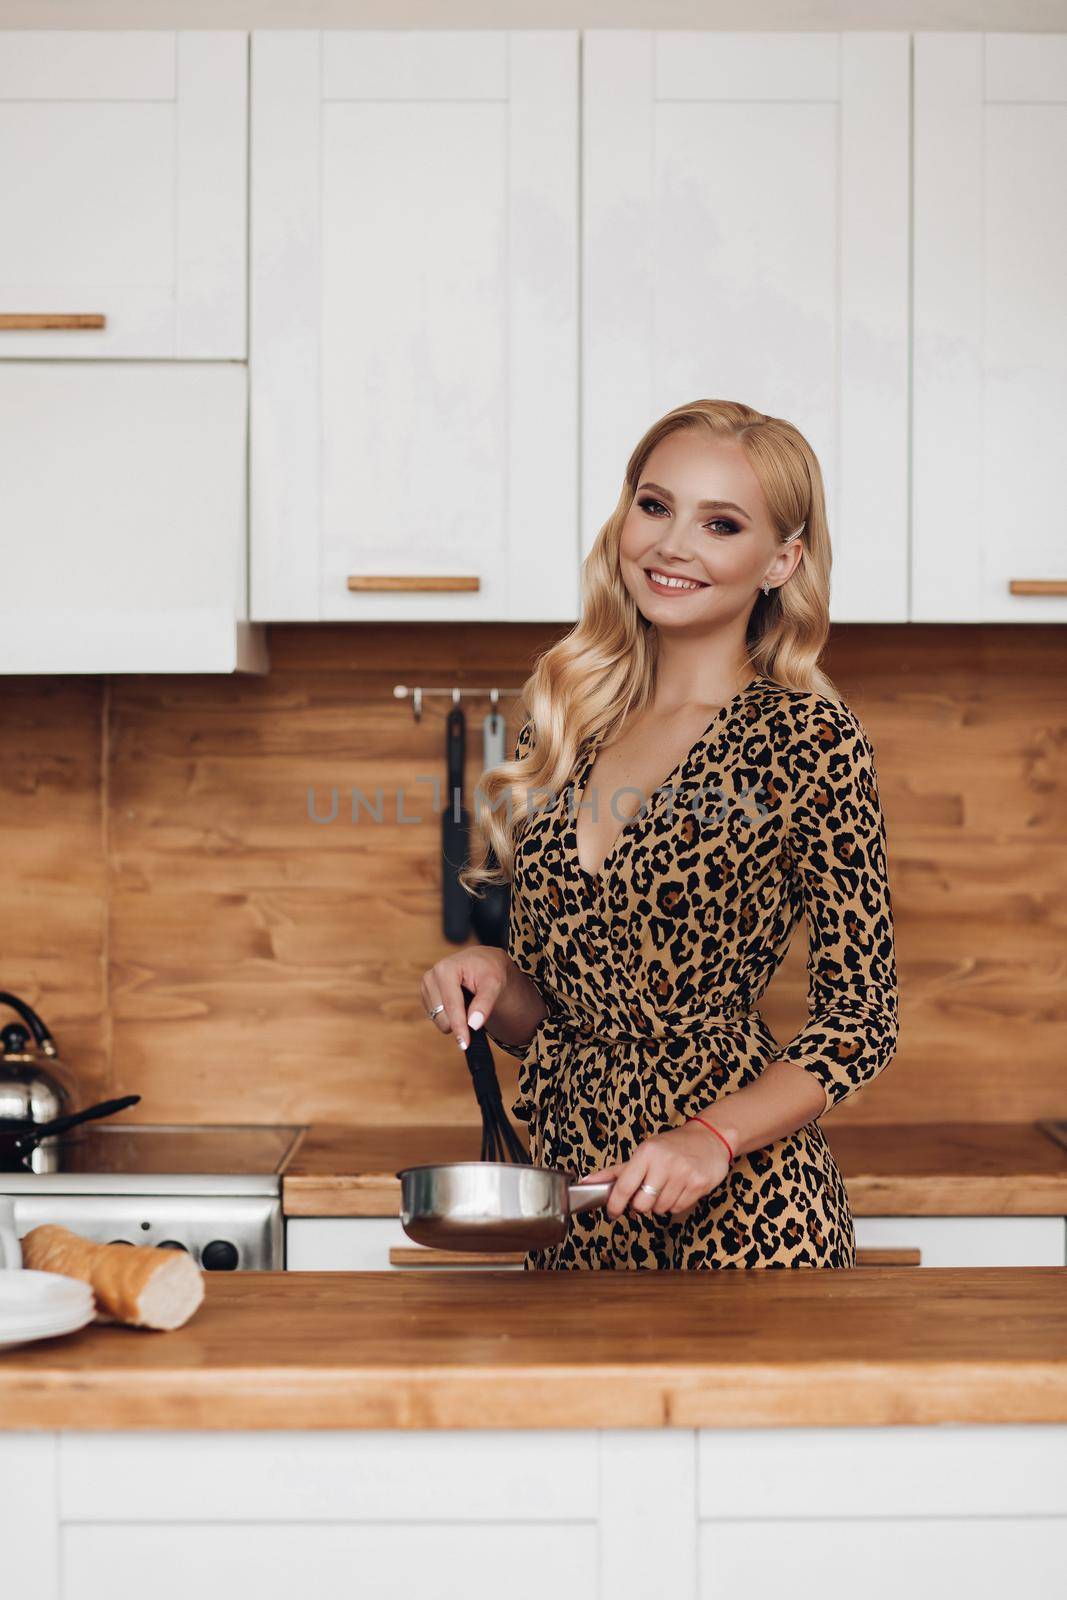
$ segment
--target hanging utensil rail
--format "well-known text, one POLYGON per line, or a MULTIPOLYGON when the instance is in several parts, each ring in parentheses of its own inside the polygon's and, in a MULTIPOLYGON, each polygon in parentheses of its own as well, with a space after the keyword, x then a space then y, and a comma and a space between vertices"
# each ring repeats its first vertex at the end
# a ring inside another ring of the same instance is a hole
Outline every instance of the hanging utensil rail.
POLYGON ((496 710, 502 696, 514 697, 522 693, 521 688, 502 688, 495 686, 411 686, 399 684, 393 687, 393 697, 397 699, 411 698, 414 721, 418 724, 422 719, 422 702, 424 696, 448 695, 454 705, 459 705, 463 699, 490 699, 492 709, 496 710))

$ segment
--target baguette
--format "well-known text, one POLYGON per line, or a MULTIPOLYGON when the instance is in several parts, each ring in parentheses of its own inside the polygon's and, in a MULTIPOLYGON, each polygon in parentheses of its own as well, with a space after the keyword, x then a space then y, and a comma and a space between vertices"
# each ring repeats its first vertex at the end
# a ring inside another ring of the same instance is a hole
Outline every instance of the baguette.
POLYGON ((77 1278, 91 1285, 97 1306, 99 1320, 110 1320, 152 1329, 173 1329, 185 1323, 204 1299, 203 1273, 187 1252, 134 1245, 96 1243, 63 1227, 45 1224, 31 1229, 21 1241, 23 1264, 28 1269, 51 1271, 77 1278))

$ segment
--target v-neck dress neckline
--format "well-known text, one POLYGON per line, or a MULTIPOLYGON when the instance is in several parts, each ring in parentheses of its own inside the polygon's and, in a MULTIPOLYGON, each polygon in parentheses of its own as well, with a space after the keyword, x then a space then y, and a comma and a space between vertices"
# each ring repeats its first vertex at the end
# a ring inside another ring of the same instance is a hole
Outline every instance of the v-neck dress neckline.
POLYGON ((581 864, 578 851, 577 822, 585 797, 586 783, 602 742, 592 744, 578 765, 571 788, 575 803, 569 807, 564 805, 564 848, 581 882, 588 891, 595 890, 613 868, 616 859, 639 830, 639 825, 650 818, 661 792, 683 776, 714 730, 742 705, 752 689, 768 680, 765 674, 757 674, 723 706, 719 707, 711 721, 671 771, 657 785, 647 803, 623 824, 612 845, 597 871, 591 874, 581 864))

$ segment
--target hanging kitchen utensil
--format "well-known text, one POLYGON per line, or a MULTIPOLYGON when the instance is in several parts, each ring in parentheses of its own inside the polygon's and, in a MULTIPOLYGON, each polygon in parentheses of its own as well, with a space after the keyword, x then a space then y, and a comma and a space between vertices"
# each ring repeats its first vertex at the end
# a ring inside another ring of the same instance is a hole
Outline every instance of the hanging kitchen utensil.
POLYGON ((83 1123, 115 1114, 138 1103, 142 1096, 133 1094, 102 1102, 81 1110, 23 1130, 15 1130, 0 1126, 0 1170, 12 1171, 20 1168, 35 1147, 47 1138, 58 1136, 83 1123))
MULTIPOLYGON (((481 944, 506 949, 510 906, 510 885, 506 883, 484 885, 482 892, 471 897, 470 912, 474 933, 481 944)), ((495 709, 487 713, 483 722, 483 770, 487 771, 503 762, 506 754, 505 734, 506 730, 505 719, 499 711, 495 709)), ((487 865, 493 870, 500 864, 490 844, 487 855, 487 865)))
MULTIPOLYGON (((423 1165, 398 1171, 401 1187, 401 1220, 405 1233, 415 1242, 432 1247, 476 1251, 531 1250, 559 1243, 565 1237, 569 1216, 604 1204, 614 1182, 578 1184, 574 1174, 532 1166, 529 1155, 506 1118, 492 1054, 483 1029, 471 1030, 466 1058, 483 1118, 482 1157, 481 1161, 423 1165)), ((465 1012, 473 999, 473 993, 462 986, 465 1012)))
POLYGON ((72 1079, 60 1060, 51 1034, 35 1010, 14 994, 0 990, 0 1004, 13 1010, 24 1020, 9 1023, 0 1030, 0 1129, 25 1130, 69 1111, 74 1103, 72 1079))
POLYGON ((469 814, 463 803, 465 748, 465 717, 460 705, 453 705, 446 718, 446 762, 447 782, 446 801, 442 816, 442 868, 443 930, 445 938, 454 943, 462 943, 469 937, 471 922, 471 897, 459 881, 458 873, 468 864, 469 814))

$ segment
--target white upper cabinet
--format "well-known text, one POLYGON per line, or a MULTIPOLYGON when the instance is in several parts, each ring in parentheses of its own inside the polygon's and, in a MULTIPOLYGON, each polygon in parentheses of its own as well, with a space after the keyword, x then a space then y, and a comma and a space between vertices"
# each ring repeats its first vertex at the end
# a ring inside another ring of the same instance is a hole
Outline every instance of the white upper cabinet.
POLYGON ((578 615, 578 34, 570 31, 297 31, 258 31, 252 35, 251 326, 251 597, 256 620, 572 620, 578 615))
POLYGON ((1064 500, 1064 438, 1067 414, 1067 41, 1063 34, 931 33, 915 38, 914 493, 912 617, 920 621, 1067 621, 1067 511, 1064 500))
POLYGON ((246 531, 247 368, 239 363, 120 361, 94 362, 0 362, 0 528, 4 582, 0 605, 0 673, 225 672, 266 669, 263 630, 250 628, 247 619, 246 531))
POLYGON ((583 34, 582 547, 586 552, 619 497, 627 455, 658 414, 702 396, 736 400, 793 421, 808 438, 823 467, 834 552, 831 610, 836 621, 903 621, 908 615, 908 253, 909 39, 906 33, 774 33, 593 31, 583 34))
POLYGON ((0 163, 4 172, 0 296, 0 502, 5 588, 0 608, 0 673, 222 672, 265 669, 264 633, 247 622, 247 119, 248 35, 242 32, 66 31, 0 32, 0 163))
POLYGON ((3 172, 3 245, 0 251, 0 357, 124 357, 245 358, 246 345, 247 34, 241 32, 61 31, 0 32, 0 168, 3 172))

